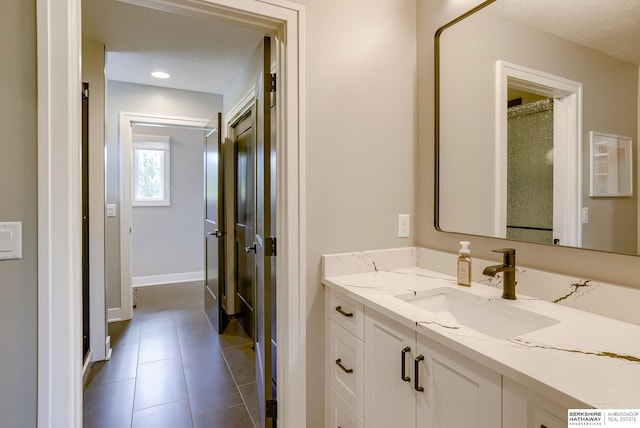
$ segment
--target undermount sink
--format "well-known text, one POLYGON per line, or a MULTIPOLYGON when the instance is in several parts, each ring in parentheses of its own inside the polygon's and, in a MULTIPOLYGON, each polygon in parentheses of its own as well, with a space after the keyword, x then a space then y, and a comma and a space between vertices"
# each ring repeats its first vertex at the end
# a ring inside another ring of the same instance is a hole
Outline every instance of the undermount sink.
POLYGON ((423 320, 427 322, 432 322, 449 327, 456 327, 461 325, 489 336, 500 339, 507 339, 538 330, 559 323, 558 320, 522 309, 513 306, 499 298, 487 298, 456 289, 444 287, 416 293, 409 293, 396 296, 398 298, 427 311, 434 315, 433 318, 423 320))

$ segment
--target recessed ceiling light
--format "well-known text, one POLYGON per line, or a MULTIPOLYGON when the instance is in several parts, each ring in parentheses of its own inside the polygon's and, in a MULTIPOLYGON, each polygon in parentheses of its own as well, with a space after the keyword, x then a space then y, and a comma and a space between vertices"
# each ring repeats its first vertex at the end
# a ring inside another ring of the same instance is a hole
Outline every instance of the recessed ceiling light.
POLYGON ((167 79, 171 76, 169 74, 164 72, 158 71, 150 73, 152 76, 159 79, 167 79))

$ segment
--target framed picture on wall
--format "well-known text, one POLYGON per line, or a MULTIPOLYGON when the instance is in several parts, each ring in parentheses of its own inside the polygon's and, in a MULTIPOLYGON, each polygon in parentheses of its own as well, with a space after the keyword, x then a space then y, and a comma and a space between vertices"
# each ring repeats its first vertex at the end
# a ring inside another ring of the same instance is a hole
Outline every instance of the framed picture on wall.
POLYGON ((589 133, 590 139, 590 197, 628 197, 633 196, 633 186, 632 177, 633 173, 632 150, 632 141, 630 137, 592 131, 589 133))

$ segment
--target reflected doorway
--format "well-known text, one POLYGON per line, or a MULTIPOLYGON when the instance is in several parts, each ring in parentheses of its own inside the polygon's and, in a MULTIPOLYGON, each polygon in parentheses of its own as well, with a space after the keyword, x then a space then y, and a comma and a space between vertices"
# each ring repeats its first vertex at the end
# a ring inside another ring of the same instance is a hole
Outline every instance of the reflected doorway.
POLYGON ((553 100, 539 95, 520 91, 510 91, 508 104, 507 193, 507 239, 552 244, 553 238, 553 100))

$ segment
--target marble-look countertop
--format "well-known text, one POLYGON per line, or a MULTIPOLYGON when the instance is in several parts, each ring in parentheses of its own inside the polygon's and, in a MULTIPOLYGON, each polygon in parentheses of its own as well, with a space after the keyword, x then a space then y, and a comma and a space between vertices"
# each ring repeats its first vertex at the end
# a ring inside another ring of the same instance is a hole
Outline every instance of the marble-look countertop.
POLYGON ((640 409, 640 326, 518 293, 518 301, 501 300, 501 288, 474 282, 471 287, 460 287, 453 276, 420 266, 415 257, 415 249, 401 249, 388 252, 339 254, 323 256, 323 284, 416 331, 550 399, 574 408, 589 407, 600 409, 640 409), (430 313, 396 297, 408 293, 415 293, 440 287, 448 287, 491 299, 500 299, 498 303, 520 308, 559 320, 557 324, 509 339, 497 339, 451 322, 442 323, 430 313))

